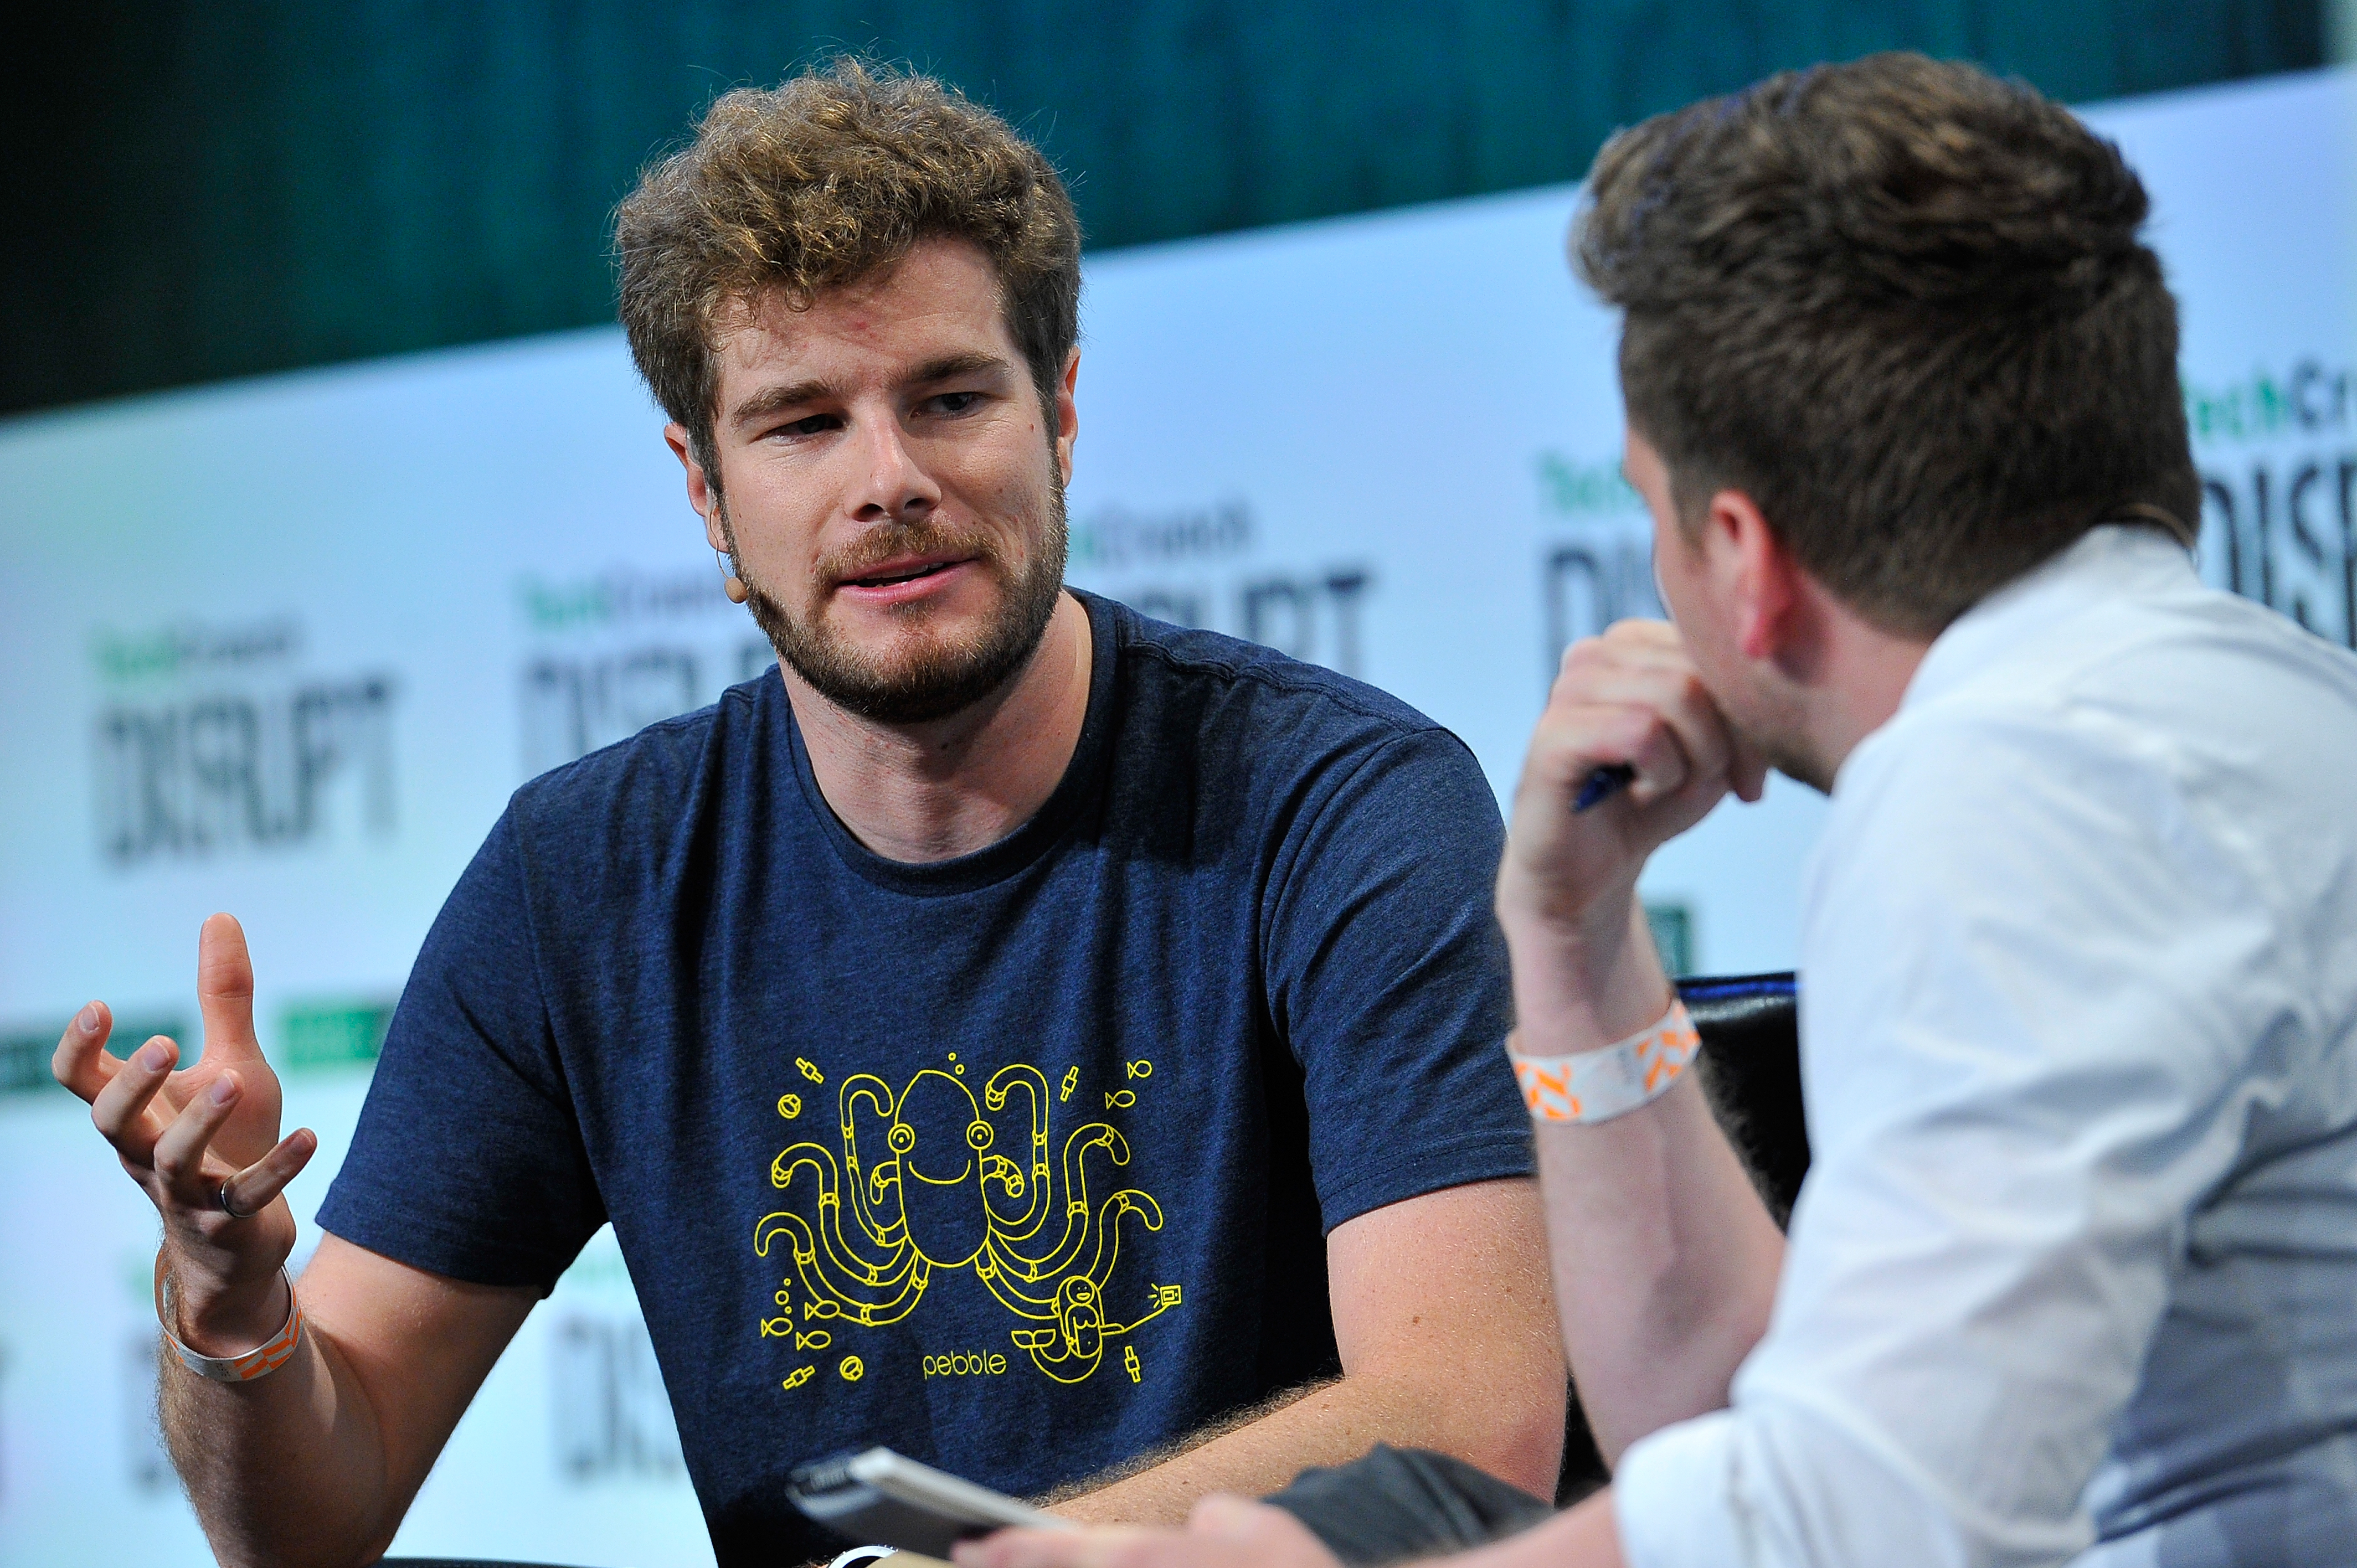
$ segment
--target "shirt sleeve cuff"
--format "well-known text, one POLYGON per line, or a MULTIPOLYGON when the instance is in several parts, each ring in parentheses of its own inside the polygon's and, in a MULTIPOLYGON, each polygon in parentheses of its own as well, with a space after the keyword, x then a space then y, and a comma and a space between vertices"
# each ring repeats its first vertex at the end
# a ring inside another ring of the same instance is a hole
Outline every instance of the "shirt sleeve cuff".
POLYGON ((1613 1477, 1614 1505, 1622 1553, 1630 1568, 1738 1568, 1755 1560, 1737 1525, 1734 1488, 1734 1416, 1723 1411, 1670 1425, 1643 1438, 1625 1451, 1613 1477))

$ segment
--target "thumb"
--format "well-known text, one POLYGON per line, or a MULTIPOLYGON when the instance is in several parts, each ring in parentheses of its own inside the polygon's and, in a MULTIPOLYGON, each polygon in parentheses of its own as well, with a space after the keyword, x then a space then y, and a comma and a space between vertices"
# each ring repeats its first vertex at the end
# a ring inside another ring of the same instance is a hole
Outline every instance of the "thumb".
POLYGON ((216 913, 206 920, 200 932, 198 971, 198 997, 204 1027, 204 1059, 213 1066, 232 1065, 260 1058, 261 1053, 253 1023, 253 976, 244 936, 238 921, 227 913, 216 913))

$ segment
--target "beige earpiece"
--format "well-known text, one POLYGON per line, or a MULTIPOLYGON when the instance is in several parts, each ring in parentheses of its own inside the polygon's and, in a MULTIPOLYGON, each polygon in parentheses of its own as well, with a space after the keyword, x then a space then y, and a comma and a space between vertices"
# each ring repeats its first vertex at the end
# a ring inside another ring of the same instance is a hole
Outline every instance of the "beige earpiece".
POLYGON ((724 595, 734 604, 742 605, 748 601, 749 596, 746 584, 731 570, 727 556, 716 550, 716 558, 719 562, 723 575, 724 595))

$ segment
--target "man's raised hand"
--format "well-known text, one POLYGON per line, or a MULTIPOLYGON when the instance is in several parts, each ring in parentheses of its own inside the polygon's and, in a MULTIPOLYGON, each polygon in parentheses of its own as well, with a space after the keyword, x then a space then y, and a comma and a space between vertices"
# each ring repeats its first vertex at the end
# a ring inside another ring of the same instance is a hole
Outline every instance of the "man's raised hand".
POLYGON ((1749 801, 1761 793, 1767 764, 1728 725, 1671 624, 1631 619, 1568 648, 1529 747, 1513 803, 1498 887, 1498 912, 1513 953, 1518 1009, 1525 1033, 1563 1025, 1601 1039, 1550 1041, 1548 1048, 1578 1049, 1607 1042, 1650 1023, 1665 1004, 1666 983, 1639 930, 1635 882, 1654 848, 1699 822, 1730 789, 1749 801), (1582 813, 1571 806, 1596 768, 1616 765, 1634 769, 1628 787, 1582 813))
POLYGON ((253 972, 242 930, 232 917, 217 913, 205 922, 199 941, 199 995, 206 1038, 200 1060, 178 1072, 178 1047, 158 1036, 121 1061, 104 1050, 113 1018, 104 1003, 92 1002, 69 1025, 52 1061, 56 1079, 91 1104, 93 1123, 163 1216, 168 1265, 178 1282, 182 1338, 203 1354, 237 1354, 270 1337, 286 1309, 275 1276, 292 1249, 296 1228, 282 1191, 317 1150, 317 1136, 305 1128, 280 1140, 281 1090, 256 1041, 253 1022, 253 972))

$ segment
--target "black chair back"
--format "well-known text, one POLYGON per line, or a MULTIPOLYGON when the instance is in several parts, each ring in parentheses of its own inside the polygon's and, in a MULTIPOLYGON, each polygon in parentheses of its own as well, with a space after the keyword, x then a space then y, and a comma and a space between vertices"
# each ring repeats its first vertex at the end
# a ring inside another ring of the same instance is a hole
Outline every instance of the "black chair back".
POLYGON ((1798 1046, 1796 979, 1792 972, 1681 980, 1676 985, 1702 1039, 1700 1073, 1718 1120, 1749 1167, 1764 1200, 1781 1226, 1785 1222, 1809 1167, 1810 1153, 1802 1100, 1798 1046))

